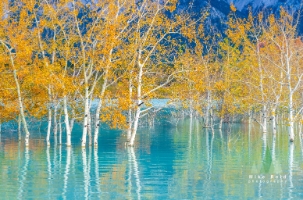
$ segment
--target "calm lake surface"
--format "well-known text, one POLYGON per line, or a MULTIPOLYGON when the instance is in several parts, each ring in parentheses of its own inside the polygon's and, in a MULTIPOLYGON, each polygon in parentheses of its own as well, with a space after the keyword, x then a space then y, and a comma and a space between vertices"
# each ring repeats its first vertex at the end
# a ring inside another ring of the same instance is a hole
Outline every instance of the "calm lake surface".
MULTIPOLYGON (((30 146, 27 150, 22 143, 16 142, 16 133, 8 132, 2 132, 0 144, 0 199, 254 199, 258 198, 269 199, 303 199, 303 139, 297 134, 294 144, 289 144, 286 130, 282 130, 274 136, 270 133, 263 137, 258 125, 235 124, 230 128, 226 127, 221 132, 215 129, 214 134, 211 130, 203 129, 201 124, 194 119, 191 123, 189 119, 179 122, 178 126, 169 125, 164 123, 154 128, 140 128, 137 139, 137 147, 129 148, 124 145, 126 139, 123 132, 106 130, 102 131, 98 149, 90 148, 82 151, 79 139, 74 139, 72 148, 56 145, 52 142, 52 147, 46 148, 42 133, 33 133, 30 146)), ((80 138, 81 132, 79 126, 73 134, 73 138, 80 138)))

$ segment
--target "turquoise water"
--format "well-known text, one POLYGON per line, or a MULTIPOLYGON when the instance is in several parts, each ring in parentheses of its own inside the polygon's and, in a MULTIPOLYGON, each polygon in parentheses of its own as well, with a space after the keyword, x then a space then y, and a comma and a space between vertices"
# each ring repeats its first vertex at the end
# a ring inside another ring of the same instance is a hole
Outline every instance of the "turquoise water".
MULTIPOLYGON (((123 132, 117 131, 101 131, 99 149, 88 148, 84 151, 80 147, 80 140, 74 139, 72 149, 53 144, 47 149, 40 133, 33 133, 29 149, 15 139, 15 133, 7 132, 2 133, 0 145, 0 199, 254 199, 258 198, 267 199, 303 199, 303 140, 298 134, 293 145, 289 144, 286 132, 282 129, 275 137, 270 133, 265 136, 261 134, 258 126, 254 125, 250 127, 246 124, 234 124, 231 128, 227 127, 222 131, 203 129, 201 124, 196 121, 185 120, 179 122, 178 126, 172 126, 166 123, 153 128, 140 128, 137 139, 137 144, 135 148, 124 147, 125 137, 123 132)), ((74 138, 81 134, 80 129, 72 134, 74 138)))

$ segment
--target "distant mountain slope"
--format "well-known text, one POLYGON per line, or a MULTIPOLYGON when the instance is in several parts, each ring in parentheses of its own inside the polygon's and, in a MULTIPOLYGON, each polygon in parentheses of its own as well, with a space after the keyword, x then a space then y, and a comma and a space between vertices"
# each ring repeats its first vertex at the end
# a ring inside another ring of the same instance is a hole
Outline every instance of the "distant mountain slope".
POLYGON ((298 9, 300 6, 301 1, 299 0, 225 0, 229 3, 233 3, 236 6, 238 10, 242 11, 247 9, 248 6, 251 6, 254 11, 269 8, 277 8, 281 6, 288 8, 298 9))
MULTIPOLYGON (((240 17, 244 17, 248 15, 249 8, 251 8, 255 15, 261 11, 269 12, 277 12, 281 6, 285 8, 289 11, 294 12, 302 8, 303 0, 179 0, 178 9, 186 9, 190 8, 191 12, 200 13, 202 9, 209 5, 210 5, 210 17, 212 21, 216 21, 218 19, 222 20, 226 20, 228 15, 230 12, 230 4, 234 4, 237 9, 236 14, 240 17)), ((303 17, 302 15, 299 31, 301 33, 303 33, 303 17)))
POLYGON ((198 11, 210 3, 211 7, 218 12, 220 12, 225 15, 227 15, 230 11, 230 4, 234 4, 238 11, 239 12, 244 14, 247 13, 249 7, 251 7, 255 14, 256 13, 262 10, 266 10, 270 9, 275 10, 279 9, 280 6, 282 6, 289 10, 298 10, 303 1, 301 0, 179 0, 179 7, 181 8, 190 7, 194 10, 198 11))

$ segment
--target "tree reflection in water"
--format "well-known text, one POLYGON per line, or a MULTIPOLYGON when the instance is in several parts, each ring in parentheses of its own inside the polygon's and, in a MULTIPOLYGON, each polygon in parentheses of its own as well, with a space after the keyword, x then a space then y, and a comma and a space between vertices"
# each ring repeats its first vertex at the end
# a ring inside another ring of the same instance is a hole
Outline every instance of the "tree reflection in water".
POLYGON ((132 147, 128 147, 127 150, 128 150, 128 154, 129 170, 129 178, 128 182, 129 186, 129 190, 128 192, 130 196, 131 200, 133 198, 131 198, 132 178, 130 177, 134 177, 135 181, 136 188, 136 192, 137 198, 135 198, 141 200, 141 188, 140 173, 139 168, 136 157, 134 148, 132 147))
POLYGON ((63 181, 64 184, 63 189, 63 194, 62 192, 63 199, 67 199, 66 193, 67 193, 68 177, 69 177, 70 167, 71 161, 72 147, 67 147, 66 150, 66 162, 63 181))
MULTIPOLYGON (((21 174, 17 177, 19 177, 19 184, 18 199, 22 199, 24 193, 24 189, 25 190, 27 189, 24 187, 27 177, 28 167, 30 159, 29 150, 29 148, 27 147, 25 147, 24 155, 24 159, 25 161, 23 166, 21 170, 21 174)), ((18 150, 20 151, 20 145, 18 150)))
POLYGON ((125 147, 120 135, 109 132, 103 143, 101 141, 98 148, 87 148, 87 149, 67 147, 54 143, 54 146, 47 147, 43 141, 32 144, 30 148, 25 148, 23 143, 6 140, 2 134, 0 150, 0 195, 0 199, 48 198, 53 199, 153 199, 193 199, 201 197, 210 198, 248 199, 276 197, 282 199, 292 198, 297 199, 303 198, 303 189, 300 184, 302 173, 300 169, 303 161, 303 139, 301 134, 294 144, 289 144, 288 139, 280 128, 276 134, 268 133, 264 135, 256 126, 242 128, 232 127, 232 133, 223 127, 222 131, 202 128, 199 121, 193 118, 184 122, 180 121, 178 127, 165 128, 163 132, 146 132, 151 129, 140 129, 148 134, 140 134, 140 139, 145 140, 144 147, 125 147), (266 180, 271 180, 271 175, 288 177, 286 181, 280 182, 280 178, 271 183, 261 182, 249 182, 249 175, 264 175, 266 180), (107 142, 112 140, 117 141, 113 144, 107 142), (147 143, 144 137, 149 137, 147 143))
POLYGON ((288 166, 289 164, 288 169, 289 170, 288 173, 289 182, 288 193, 288 197, 289 199, 293 199, 294 197, 292 195, 294 186, 293 183, 293 172, 294 156, 294 143, 289 143, 289 147, 288 160, 288 166))

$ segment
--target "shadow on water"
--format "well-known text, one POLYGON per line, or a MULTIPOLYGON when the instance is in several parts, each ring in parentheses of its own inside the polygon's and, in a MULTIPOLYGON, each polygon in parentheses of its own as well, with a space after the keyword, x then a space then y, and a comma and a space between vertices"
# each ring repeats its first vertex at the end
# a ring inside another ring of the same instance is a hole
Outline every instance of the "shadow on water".
POLYGON ((199 120, 193 118, 179 122, 177 127, 162 125, 153 128, 141 127, 138 136, 138 142, 136 148, 129 148, 124 146, 125 139, 119 131, 108 131, 101 134, 98 150, 93 148, 82 149, 74 143, 73 147, 68 148, 55 142, 52 146, 46 148, 44 141, 32 139, 29 149, 25 148, 23 143, 6 137, 0 136, 0 194, 3 199, 141 199, 202 199, 253 199, 257 198, 270 199, 303 199, 303 178, 303 140, 302 135, 298 136, 296 141, 291 145, 288 141, 287 133, 279 131, 275 134, 263 134, 257 125, 248 125, 235 124, 231 127, 227 126, 220 130, 204 128, 199 120))
POLYGON ((270 170, 272 163, 272 154, 269 146, 267 142, 267 134, 264 134, 263 139, 262 137, 263 142, 262 149, 263 147, 262 159, 262 163, 263 163, 261 171, 262 174, 268 174, 270 170))

